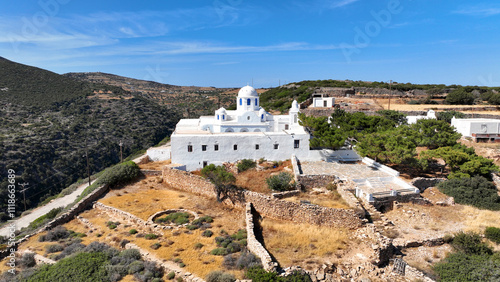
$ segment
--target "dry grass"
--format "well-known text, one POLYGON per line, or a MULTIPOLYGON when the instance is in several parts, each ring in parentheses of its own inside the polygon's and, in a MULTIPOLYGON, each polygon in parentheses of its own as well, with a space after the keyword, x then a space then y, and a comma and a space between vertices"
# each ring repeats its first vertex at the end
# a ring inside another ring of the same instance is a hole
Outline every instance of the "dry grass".
POLYGON ((245 189, 256 192, 267 194, 271 193, 267 185, 266 180, 269 177, 273 174, 278 173, 282 171, 291 164, 291 161, 284 161, 280 167, 274 168, 271 167, 271 163, 268 164, 271 168, 265 170, 259 171, 255 169, 251 169, 243 172, 236 175, 236 185, 245 189))
POLYGON ((463 211, 464 216, 465 214, 465 220, 466 230, 469 231, 479 232, 483 233, 486 227, 495 227, 500 228, 500 211, 496 211, 482 210, 469 206, 464 206, 463 211))
POLYGON ((324 207, 333 208, 346 209, 350 209, 349 205, 348 205, 340 195, 331 193, 333 194, 326 195, 328 194, 311 195, 306 193, 302 193, 297 196, 286 198, 284 200, 293 202, 298 203, 303 200, 311 201, 311 205, 312 204, 324 207))
POLYGON ((348 230, 323 227, 307 224, 296 224, 269 219, 265 218, 261 223, 265 240, 266 248, 275 256, 282 266, 289 266, 294 264, 298 261, 303 261, 317 257, 322 257, 329 256, 346 247, 348 238, 348 230))

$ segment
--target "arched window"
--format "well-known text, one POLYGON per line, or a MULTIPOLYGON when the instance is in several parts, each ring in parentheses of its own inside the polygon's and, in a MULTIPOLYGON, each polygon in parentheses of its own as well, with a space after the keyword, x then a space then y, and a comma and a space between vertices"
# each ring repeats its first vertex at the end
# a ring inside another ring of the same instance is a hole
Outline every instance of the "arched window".
POLYGON ((241 132, 248 132, 248 129, 244 128, 239 131, 241 132))
POLYGON ((240 103, 238 104, 242 105, 242 99, 240 97, 240 103))
POLYGON ((250 106, 251 104, 251 99, 247 99, 247 105, 250 106))
POLYGON ((258 100, 259 99, 255 98, 255 106, 259 105, 258 104, 258 100))
POLYGON ((227 132, 233 132, 235 131, 231 128, 228 128, 224 131, 227 132))
POLYGON ((225 115, 222 115, 222 120, 225 120, 225 115))

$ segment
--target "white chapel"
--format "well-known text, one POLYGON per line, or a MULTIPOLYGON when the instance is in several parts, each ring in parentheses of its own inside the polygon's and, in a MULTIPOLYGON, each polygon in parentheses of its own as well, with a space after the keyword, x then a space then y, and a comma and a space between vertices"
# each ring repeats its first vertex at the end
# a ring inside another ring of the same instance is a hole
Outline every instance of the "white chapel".
POLYGON ((250 86, 245 86, 239 90, 237 98, 237 109, 232 111, 221 108, 215 111, 214 116, 202 116, 197 119, 181 119, 176 126, 175 130, 171 137, 171 155, 172 163, 184 165, 186 170, 195 170, 210 164, 220 165, 224 162, 233 162, 243 159, 250 159, 257 160, 261 158, 272 161, 276 161, 290 159, 293 154, 302 161, 310 158, 309 142, 310 136, 298 122, 299 107, 297 101, 293 101, 288 115, 272 115, 259 106, 259 96, 256 90, 250 86))

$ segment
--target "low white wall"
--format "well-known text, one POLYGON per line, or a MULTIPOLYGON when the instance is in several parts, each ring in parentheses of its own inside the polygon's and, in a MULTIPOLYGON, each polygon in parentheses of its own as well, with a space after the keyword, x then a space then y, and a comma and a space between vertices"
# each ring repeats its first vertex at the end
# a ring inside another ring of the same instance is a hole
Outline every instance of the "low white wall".
POLYGON ((162 161, 169 160, 171 157, 171 148, 169 147, 161 147, 157 148, 151 148, 147 150, 147 154, 152 161, 162 161))

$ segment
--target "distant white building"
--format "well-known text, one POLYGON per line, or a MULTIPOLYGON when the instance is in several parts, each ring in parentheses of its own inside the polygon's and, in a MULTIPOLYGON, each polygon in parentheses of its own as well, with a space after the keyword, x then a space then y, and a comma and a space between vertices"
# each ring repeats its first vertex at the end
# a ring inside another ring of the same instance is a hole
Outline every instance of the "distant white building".
POLYGON ((486 119, 482 118, 470 119, 458 119, 453 117, 451 121, 451 125, 455 127, 457 132, 461 134, 465 137, 471 137, 475 142, 482 141, 500 142, 500 119, 486 119))
POLYGON ((335 104, 335 98, 333 97, 324 97, 323 94, 313 94, 311 107, 317 108, 320 107, 333 107, 335 104))
POLYGON ((310 136, 298 122, 299 104, 294 100, 288 115, 272 115, 259 106, 259 95, 253 87, 246 86, 240 89, 237 98, 237 110, 231 111, 221 108, 215 111, 214 116, 203 116, 197 119, 183 119, 179 121, 174 132, 171 137, 171 155, 172 163, 185 165, 187 170, 195 170, 212 163, 218 165, 224 162, 233 162, 243 159, 250 159, 257 160, 261 158, 272 161, 276 161, 289 159, 293 153, 301 160, 318 160, 320 157, 318 151, 309 151, 309 142, 310 136))
POLYGON ((436 119, 436 115, 434 110, 429 110, 425 116, 424 115, 416 116, 407 116, 407 123, 410 124, 415 124, 418 120, 423 119, 436 119))

